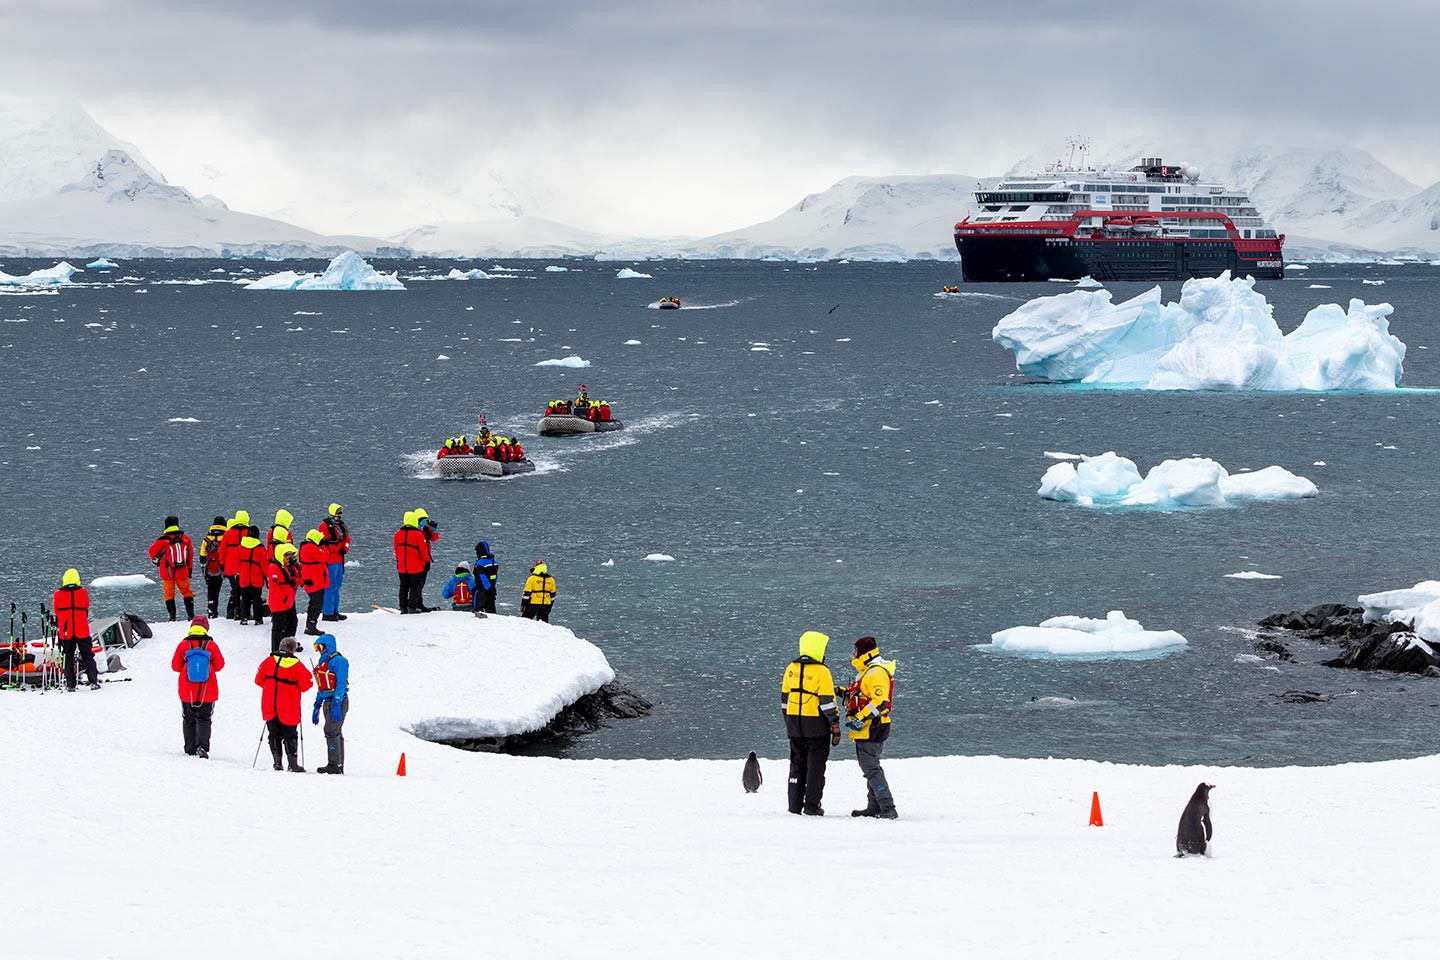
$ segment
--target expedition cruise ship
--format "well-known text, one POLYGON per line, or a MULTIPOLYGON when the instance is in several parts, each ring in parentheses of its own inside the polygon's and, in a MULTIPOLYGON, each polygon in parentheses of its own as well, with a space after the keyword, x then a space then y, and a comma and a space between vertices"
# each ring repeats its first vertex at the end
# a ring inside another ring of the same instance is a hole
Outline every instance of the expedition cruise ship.
POLYGON ((1041 174, 1003 179, 996 188, 976 190, 977 212, 954 226, 964 281, 1038 281, 1092 276, 1098 280, 1172 280, 1216 276, 1227 269, 1237 276, 1282 278, 1284 236, 1265 223, 1246 193, 1200 179, 1200 170, 1190 165, 1171 166, 1158 157, 1145 159, 1129 170, 1070 169, 1058 164, 1041 174))

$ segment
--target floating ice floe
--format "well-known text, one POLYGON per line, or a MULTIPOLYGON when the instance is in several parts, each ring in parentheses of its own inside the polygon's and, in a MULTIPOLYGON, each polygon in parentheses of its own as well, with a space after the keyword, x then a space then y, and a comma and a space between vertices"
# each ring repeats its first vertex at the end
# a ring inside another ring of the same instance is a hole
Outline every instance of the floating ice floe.
POLYGON ((1283 578, 1279 575, 1273 575, 1255 571, 1242 571, 1236 573, 1226 574, 1224 578, 1242 580, 1276 580, 1283 578))
POLYGON ((546 272, 568 272, 569 268, 563 266, 553 265, 548 265, 544 268, 546 272))
POLYGON ((447 279, 454 280, 481 280, 490 279, 489 275, 480 269, 474 269, 467 271, 462 271, 457 268, 452 268, 447 275, 447 279))
POLYGON ((442 353, 436 356, 436 361, 447 361, 451 359, 449 356, 442 353))
POLYGON ((48 286, 68 284, 72 283, 71 277, 80 270, 64 260, 52 267, 34 271, 24 275, 11 275, 0 271, 0 285, 29 286, 48 286))
POLYGON ((642 558, 646 561, 657 562, 674 562, 675 558, 670 555, 662 553, 652 553, 642 558))
POLYGON ((1038 626, 1019 626, 992 634, 990 644, 980 648, 1030 655, 1097 657, 1143 653, 1188 645, 1186 638, 1172 630, 1153 631, 1144 629, 1138 621, 1126 617, 1121 610, 1110 611, 1104 620, 1074 616, 1060 616, 1045 620, 1038 626))
POLYGON ((1310 284, 1306 289, 1331 289, 1331 285, 1321 284, 1310 284))
POLYGON ((200 423, 198 419, 191 417, 175 417, 167 419, 167 422, 172 423, 200 423))
POLYGON ((134 575, 121 575, 103 576, 95 578, 91 581, 91 587, 102 589, 133 589, 153 585, 154 581, 144 575, 136 574, 134 575))
POLYGON ((1382 280, 1363 279, 1361 282, 1366 285, 1384 285, 1386 281, 1382 280))
POLYGON ((403 290, 406 289, 395 274, 380 274, 356 252, 348 251, 334 258, 322 274, 303 274, 292 271, 286 271, 257 279, 246 284, 245 290, 327 290, 350 291, 403 290))
POLYGON ((1406 346, 1389 332, 1390 304, 1370 305, 1352 298, 1347 312, 1332 303, 1313 308, 1295 331, 1282 336, 1264 296, 1254 290, 1254 278, 1232 279, 1227 271, 1219 277, 1186 280, 1178 303, 1162 303, 1160 286, 1116 305, 1109 291, 1076 291, 1029 301, 1002 319, 992 332, 992 339, 1016 353, 1017 368, 1023 373, 1052 380, 1169 390, 1259 390, 1264 391, 1393 390, 1399 387, 1406 346))
POLYGON ((616 274, 616 279, 650 279, 654 278, 650 274, 642 273, 627 267, 619 270, 616 274))
POLYGON ((1102 288, 1103 284, 1091 276, 1087 275, 1074 282, 1077 288, 1090 288, 1088 289, 1102 288))
POLYGON ((1218 508, 1250 500, 1289 500, 1313 497, 1319 493, 1313 482, 1277 466, 1232 475, 1219 463, 1205 457, 1163 461, 1143 477, 1133 461, 1108 451, 1100 456, 1083 456, 1078 464, 1064 461, 1049 466, 1036 493, 1043 498, 1090 507, 1218 508))
POLYGON ((107 259, 102 257, 90 263, 86 264, 86 269, 116 269, 119 265, 107 259))
POLYGON ((642 341, 635 339, 632 339, 625 341, 624 345, 642 345, 642 341))
POLYGON ((591 362, 582 358, 577 355, 572 355, 564 358, 556 358, 544 360, 536 363, 535 366, 542 367, 587 368, 591 366, 591 362))
POLYGON ((615 562, 613 558, 610 558, 600 564, 600 566, 605 567, 615 567, 615 562))
POLYGON ((1294 263, 1284 263, 1284 269, 1291 270, 1300 271, 1309 270, 1308 266, 1304 264, 1294 263))

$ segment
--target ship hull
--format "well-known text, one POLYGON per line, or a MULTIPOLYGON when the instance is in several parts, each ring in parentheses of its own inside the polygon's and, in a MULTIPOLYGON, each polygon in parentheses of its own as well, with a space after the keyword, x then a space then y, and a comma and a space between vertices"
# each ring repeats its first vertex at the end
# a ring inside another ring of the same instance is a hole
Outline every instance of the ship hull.
POLYGON ((1283 279, 1283 260, 1279 250, 1242 257, 1232 242, 1221 240, 1159 239, 1113 240, 1078 239, 1037 236, 987 236, 974 234, 955 238, 965 282, 1073 280, 1089 276, 1101 281, 1164 281, 1217 276, 1228 269, 1235 276, 1250 276, 1260 279, 1283 279))

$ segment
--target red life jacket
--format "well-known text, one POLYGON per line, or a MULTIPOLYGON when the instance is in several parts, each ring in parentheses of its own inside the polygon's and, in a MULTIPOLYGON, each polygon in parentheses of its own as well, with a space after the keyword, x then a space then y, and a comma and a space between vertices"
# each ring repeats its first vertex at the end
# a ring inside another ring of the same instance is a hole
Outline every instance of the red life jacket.
POLYGON ((350 545, 350 538, 347 526, 342 519, 327 516, 322 522, 323 541, 328 551, 329 563, 338 563, 343 561, 350 545))
POLYGON ((261 543, 254 547, 237 551, 242 554, 238 574, 240 586, 244 588, 263 587, 266 581, 266 565, 268 558, 267 548, 261 543))
POLYGON ((473 606, 474 596, 470 588, 468 580, 458 580, 456 586, 453 598, 453 605, 462 608, 473 606))
POLYGON ((59 636, 60 640, 75 639, 88 639, 90 635, 88 616, 90 605, 88 593, 82 586, 67 586, 56 590, 52 599, 52 605, 58 624, 59 636))
POLYGON ((299 549, 300 574, 303 587, 307 593, 328 588, 329 584, 328 564, 329 558, 327 549, 306 539, 299 549))
POLYGON ((272 612, 291 610, 295 605, 297 574, 290 564, 272 560, 268 566, 267 577, 270 586, 268 600, 268 604, 272 612))
POLYGON ((325 660, 315 666, 313 671, 317 693, 324 693, 333 692, 336 688, 336 680, 335 675, 328 667, 329 660, 325 660))
POLYGON ((293 726, 299 723, 301 718, 301 694, 314 686, 310 671, 294 657, 274 654, 267 657, 259 666, 255 679, 256 686, 262 686, 262 719, 269 720, 277 717, 282 724, 293 726))

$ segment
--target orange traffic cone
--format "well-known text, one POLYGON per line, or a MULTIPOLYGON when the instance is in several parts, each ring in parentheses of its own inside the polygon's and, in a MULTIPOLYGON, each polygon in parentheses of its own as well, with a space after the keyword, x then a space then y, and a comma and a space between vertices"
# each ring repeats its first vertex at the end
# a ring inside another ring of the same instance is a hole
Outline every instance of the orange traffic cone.
MULTIPOLYGON (((1103 827, 1103 821, 1100 802, 1097 791, 1092 793, 1092 801, 1089 825, 1096 827, 1103 827)), ((403 772, 403 755, 402 757, 402 774, 403 772)))
MULTIPOLYGON (((406 776, 406 756, 404 752, 402 752, 397 769, 396 775, 402 777, 406 776)), ((1098 806, 1096 807, 1097 812, 1094 816, 1098 816, 1098 806)))

